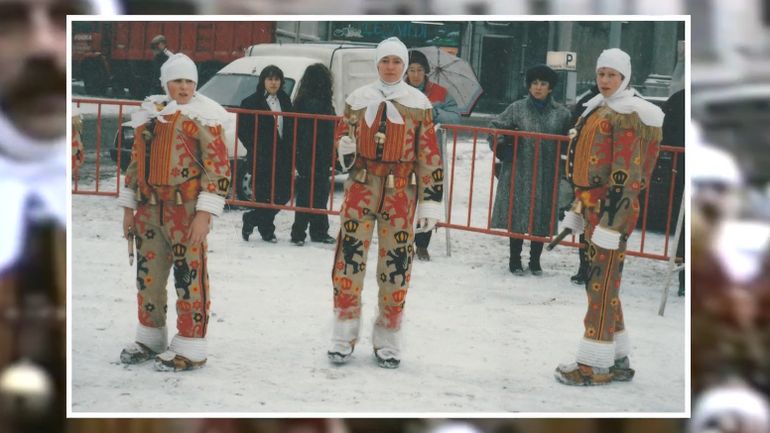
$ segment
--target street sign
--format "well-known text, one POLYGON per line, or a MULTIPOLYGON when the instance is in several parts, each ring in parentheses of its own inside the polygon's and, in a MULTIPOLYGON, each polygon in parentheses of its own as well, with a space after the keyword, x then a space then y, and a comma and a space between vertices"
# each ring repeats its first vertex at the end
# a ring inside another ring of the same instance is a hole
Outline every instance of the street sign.
POLYGON ((556 70, 576 70, 576 65, 577 61, 576 56, 576 52, 556 51, 547 51, 547 65, 552 68, 556 70))

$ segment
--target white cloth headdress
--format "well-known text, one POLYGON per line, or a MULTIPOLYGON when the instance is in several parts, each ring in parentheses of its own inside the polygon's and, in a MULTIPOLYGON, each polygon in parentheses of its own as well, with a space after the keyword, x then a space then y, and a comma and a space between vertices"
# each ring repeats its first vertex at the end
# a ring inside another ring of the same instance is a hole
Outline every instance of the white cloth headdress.
POLYGON ((644 124, 654 127, 662 127, 664 114, 660 108, 646 101, 634 90, 628 88, 631 77, 631 64, 629 55, 620 49, 612 48, 603 51, 597 60, 596 69, 607 67, 614 69, 623 75, 623 81, 614 94, 606 98, 600 93, 584 104, 586 108, 583 115, 587 115, 600 105, 607 105, 616 112, 625 114, 636 112, 644 124))
POLYGON ((160 81, 166 91, 166 95, 153 95, 145 99, 139 110, 132 114, 132 120, 123 124, 136 128, 154 118, 161 122, 165 123, 163 116, 171 115, 179 111, 184 115, 199 121, 205 126, 223 125, 228 114, 222 106, 209 98, 197 92, 193 96, 188 104, 179 104, 170 98, 167 83, 177 79, 187 79, 197 83, 198 79, 197 69, 193 61, 188 56, 178 53, 171 56, 161 67, 160 81))
POLYGON ((170 56, 163 64, 160 69, 160 78, 161 84, 168 95, 169 92, 167 86, 168 81, 179 79, 187 79, 198 83, 198 74, 196 65, 189 57, 181 53, 177 53, 170 56))
MULTIPOLYGON (((380 79, 353 92, 346 101, 354 111, 366 107, 366 111, 364 117, 367 125, 371 126, 374 122, 379 105, 384 101, 386 105, 386 114, 389 121, 396 124, 404 124, 404 119, 391 101, 395 101, 407 107, 424 109, 431 108, 431 104, 422 92, 405 83, 401 77, 397 82, 387 83, 380 79)), ((391 37, 381 42, 376 49, 374 65, 376 69, 379 62, 383 57, 391 55, 399 57, 402 61, 405 69, 408 64, 408 51, 405 45, 396 37, 391 37)))

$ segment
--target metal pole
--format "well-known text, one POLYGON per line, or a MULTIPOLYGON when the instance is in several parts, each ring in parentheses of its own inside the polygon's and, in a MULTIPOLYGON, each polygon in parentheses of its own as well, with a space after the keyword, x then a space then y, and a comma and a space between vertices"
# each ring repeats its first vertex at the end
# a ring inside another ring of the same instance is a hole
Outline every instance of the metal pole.
POLYGON ((621 43, 622 23, 620 22, 614 21, 610 23, 609 44, 608 43, 609 48, 620 48, 621 43))
MULTIPOLYGON (((446 169, 446 148, 447 134, 445 129, 442 128, 437 131, 440 133, 440 138, 439 142, 442 158, 445 168, 444 173, 449 173, 446 169)), ((450 231, 448 228, 444 228, 445 234, 446 251, 447 257, 451 257, 451 240, 450 231)), ((448 188, 443 188, 443 201, 445 209, 445 216, 449 214, 448 203, 448 188)), ((443 182, 446 184, 446 174, 443 182)), ((454 130, 454 134, 458 134, 457 130, 454 130)))
POLYGON ((680 237, 682 234, 684 211, 684 197, 682 197, 674 238, 669 248, 669 259, 667 269, 667 280, 662 293, 658 314, 663 317, 668 296, 669 290, 673 276, 677 268, 675 263, 676 257, 676 251, 680 237))

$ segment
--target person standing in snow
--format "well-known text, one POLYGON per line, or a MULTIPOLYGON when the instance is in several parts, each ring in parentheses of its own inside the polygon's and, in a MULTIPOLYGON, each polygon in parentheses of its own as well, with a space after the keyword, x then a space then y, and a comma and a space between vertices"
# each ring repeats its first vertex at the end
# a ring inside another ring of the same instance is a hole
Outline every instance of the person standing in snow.
MULTIPOLYGON (((421 51, 412 50, 409 54, 409 63, 407 71, 406 83, 418 89, 426 95, 433 107, 433 120, 435 124, 444 123, 458 123, 460 118, 457 112, 457 104, 453 97, 449 94, 446 88, 429 80, 427 76, 430 72, 429 64, 425 55, 421 51)), ((431 231, 416 233, 415 238, 416 254, 419 260, 430 261, 430 255, 427 249, 429 245, 431 237, 431 231)))
POLYGON ((565 214, 563 225, 577 235, 585 231, 588 244, 589 271, 587 284, 588 306, 584 321, 584 333, 579 345, 576 362, 558 366, 553 374, 559 382, 570 385, 598 385, 618 381, 630 381, 635 373, 629 363, 630 343, 624 320, 619 293, 627 240, 635 228, 639 214, 639 192, 646 187, 657 158, 661 138, 664 115, 659 108, 636 95, 629 87, 631 76, 631 64, 629 55, 621 50, 614 48, 602 51, 596 63, 596 80, 600 93, 590 100, 570 136, 565 173, 575 189, 576 202, 582 204, 582 211, 571 210, 565 214))
MULTIPOLYGON (((503 229, 513 233, 546 236, 551 235, 553 185, 560 142, 545 140, 540 142, 536 160, 536 138, 519 138, 515 153, 516 159, 514 164, 514 147, 512 137, 504 136, 497 138, 497 143, 491 135, 488 144, 502 162, 492 215, 492 227, 503 229), (530 226, 530 203, 535 203, 530 226)), ((558 80, 556 73, 547 65, 536 65, 526 71, 526 83, 529 93, 527 97, 514 102, 490 122, 489 128, 514 130, 550 134, 565 134, 569 128, 570 112, 566 107, 554 101, 551 94, 558 80)), ((509 271, 518 276, 525 275, 521 259, 523 239, 511 237, 509 241, 510 252, 509 271)), ((542 275, 540 259, 543 248, 543 242, 531 241, 528 269, 533 275, 542 275)))
MULTIPOLYGON (((296 206, 301 207, 310 207, 318 209, 326 209, 331 187, 330 170, 333 160, 334 135, 335 121, 300 117, 296 119, 297 124, 296 167, 298 175, 295 179, 296 195, 296 206)), ((297 96, 294 102, 294 110, 299 113, 334 115, 335 113, 332 103, 332 74, 322 62, 308 66, 300 81, 297 96)), ((327 214, 313 214, 297 210, 291 232, 291 243, 298 246, 304 245, 307 231, 309 225, 310 241, 332 244, 337 240, 328 234, 329 226, 329 219, 327 214)))
POLYGON ((334 330, 328 356, 333 363, 345 363, 350 359, 359 335, 362 308, 361 299, 368 252, 375 226, 379 244, 377 267, 379 290, 379 308, 373 332, 374 356, 382 368, 397 368, 401 361, 400 332, 405 299, 409 285, 413 254, 414 214, 416 206, 419 231, 431 231, 442 216, 443 164, 435 135, 430 101, 424 94, 402 80, 408 61, 407 47, 397 38, 393 37, 381 42, 377 48, 374 63, 380 79, 356 90, 346 99, 345 114, 338 127, 338 157, 343 168, 351 173, 345 184, 345 195, 340 213, 341 222, 332 274, 334 290, 334 330))
POLYGON ((213 215, 218 216, 222 213, 230 185, 230 167, 221 124, 227 113, 219 104, 196 92, 197 68, 191 59, 183 54, 174 54, 161 67, 161 78, 166 94, 149 96, 129 123, 136 129, 131 162, 126 172, 125 185, 118 198, 119 205, 124 208, 123 233, 130 240, 135 238, 137 254, 138 324, 135 341, 122 350, 120 357, 122 363, 135 364, 154 358, 156 369, 163 371, 179 371, 202 367, 206 362, 206 339, 210 305, 206 239, 213 215), (167 299, 166 286, 169 273, 173 268, 177 295, 177 333, 167 347, 166 321, 167 299))
MULTIPOLYGON (((238 137, 246 147, 247 166, 250 173, 256 177, 254 196, 255 202, 283 205, 290 200, 293 171, 292 162, 294 121, 293 117, 276 116, 268 114, 239 113, 238 137)), ((241 108, 253 110, 280 112, 293 112, 291 100, 283 89, 285 78, 282 70, 274 65, 268 65, 261 71, 256 91, 241 102, 241 108)), ((263 241, 277 244, 274 221, 279 209, 257 207, 243 213, 241 233, 243 240, 247 242, 256 227, 263 241)))

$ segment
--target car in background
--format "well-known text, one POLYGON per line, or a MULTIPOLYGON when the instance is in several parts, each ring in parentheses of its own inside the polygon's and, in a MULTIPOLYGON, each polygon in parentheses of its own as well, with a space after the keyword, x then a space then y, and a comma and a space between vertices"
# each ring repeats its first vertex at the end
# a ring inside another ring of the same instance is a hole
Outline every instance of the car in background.
MULTIPOLYGON (((294 100, 298 89, 298 85, 307 67, 316 63, 322 63, 330 69, 333 79, 333 105, 338 116, 343 113, 347 96, 356 89, 377 79, 377 74, 374 67, 375 46, 371 44, 355 44, 347 43, 267 44, 257 44, 248 48, 244 57, 234 60, 220 70, 205 84, 197 91, 226 107, 239 108, 243 99, 253 94, 256 89, 261 71, 268 65, 278 66, 284 72, 284 83, 283 90, 294 100)), ((251 197, 251 184, 250 165, 245 159, 245 148, 239 140, 238 161, 232 161, 238 177, 233 183, 236 189, 238 198, 245 200, 251 197)), ((133 141, 133 128, 124 125, 121 129, 123 140, 121 164, 124 171, 130 160, 130 145, 133 141)), ((111 154, 113 161, 117 160, 118 137, 117 133, 111 154)), ((232 139, 228 139, 228 145, 235 142, 234 119, 232 125, 233 130, 232 139)), ((230 150, 231 158, 234 153, 230 150)))

